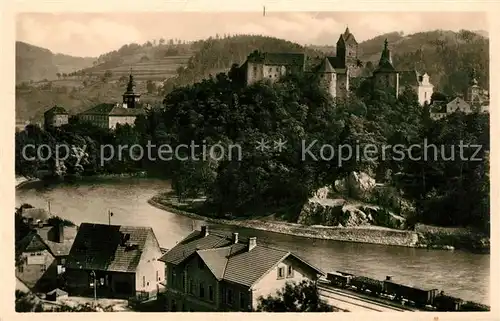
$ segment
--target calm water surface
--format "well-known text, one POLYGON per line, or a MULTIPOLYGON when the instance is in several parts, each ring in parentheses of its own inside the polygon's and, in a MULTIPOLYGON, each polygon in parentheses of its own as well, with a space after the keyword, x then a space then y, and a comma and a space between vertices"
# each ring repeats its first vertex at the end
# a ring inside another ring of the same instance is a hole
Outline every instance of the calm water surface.
MULTIPOLYGON (((293 251, 325 271, 338 270, 348 271, 371 277, 382 279, 387 275, 392 275, 393 279, 412 284, 442 289, 452 295, 467 299, 489 304, 490 256, 459 251, 454 252, 354 243, 310 239, 242 228, 236 230, 243 236, 256 236, 258 242, 293 251)), ((152 179, 105 179, 100 181, 83 182, 46 187, 41 184, 33 184, 16 190, 16 204, 28 203, 38 207, 47 207, 50 201, 51 212, 79 224, 83 222, 108 223, 107 209, 113 211, 112 224, 147 226, 152 226, 162 248, 171 248, 195 227, 200 227, 201 222, 155 208, 146 202, 158 192, 169 190, 169 184, 164 181, 152 179)), ((236 228, 216 225, 211 227, 230 231, 236 228)))

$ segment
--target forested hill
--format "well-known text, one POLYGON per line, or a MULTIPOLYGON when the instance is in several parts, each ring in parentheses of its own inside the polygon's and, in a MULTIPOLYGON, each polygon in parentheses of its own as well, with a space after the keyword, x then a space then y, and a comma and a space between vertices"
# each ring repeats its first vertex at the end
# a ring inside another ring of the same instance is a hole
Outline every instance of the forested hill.
POLYGON ((16 83, 27 81, 38 81, 44 79, 52 79, 56 78, 58 73, 68 73, 91 66, 95 58, 83 57, 77 57, 61 54, 53 54, 50 50, 22 42, 18 41, 16 43, 16 83))

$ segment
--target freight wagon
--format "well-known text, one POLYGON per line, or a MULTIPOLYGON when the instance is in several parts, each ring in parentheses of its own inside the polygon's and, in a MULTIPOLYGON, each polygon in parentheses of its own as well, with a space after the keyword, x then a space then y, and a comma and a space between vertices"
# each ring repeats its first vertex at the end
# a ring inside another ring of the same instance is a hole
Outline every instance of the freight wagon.
POLYGON ((394 282, 392 281, 389 275, 384 282, 384 293, 389 294, 395 295, 395 299, 398 300, 405 299, 414 302, 418 306, 433 305, 438 289, 425 289, 419 288, 412 286, 394 282))
POLYGON ((364 292, 367 290, 373 295, 377 295, 383 293, 384 289, 384 286, 382 281, 377 280, 366 277, 360 276, 353 276, 350 281, 350 285, 354 286, 358 290, 364 292))
POLYGON ((347 273, 343 272, 338 271, 334 272, 331 272, 327 273, 327 280, 334 286, 342 288, 350 287, 350 283, 351 279, 355 276, 352 274, 347 273))

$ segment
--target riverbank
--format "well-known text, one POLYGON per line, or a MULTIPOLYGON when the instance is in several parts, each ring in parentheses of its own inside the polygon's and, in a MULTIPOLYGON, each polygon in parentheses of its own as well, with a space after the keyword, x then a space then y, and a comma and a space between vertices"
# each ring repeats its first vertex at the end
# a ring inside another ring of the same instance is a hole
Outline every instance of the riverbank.
POLYGON ((35 178, 27 178, 23 176, 16 176, 15 180, 15 187, 16 189, 28 184, 39 181, 39 179, 35 178))
POLYGON ((253 229, 289 235, 318 239, 396 246, 445 250, 461 249, 478 253, 489 253, 489 238, 464 228, 446 228, 434 227, 418 224, 414 230, 399 230, 376 226, 340 227, 313 225, 309 226, 281 221, 261 219, 226 219, 210 217, 194 213, 187 204, 178 204, 173 196, 169 198, 165 193, 156 195, 148 200, 149 204, 157 208, 197 220, 201 220, 209 223, 253 229))
POLYGON ((310 226, 280 221, 260 220, 250 219, 238 220, 214 218, 200 215, 180 208, 172 203, 167 201, 164 197, 157 195, 150 199, 148 203, 157 208, 197 220, 201 220, 209 223, 247 228, 277 233, 310 238, 351 242, 365 243, 395 246, 414 247, 418 247, 418 234, 412 231, 398 230, 375 226, 350 227, 310 226))

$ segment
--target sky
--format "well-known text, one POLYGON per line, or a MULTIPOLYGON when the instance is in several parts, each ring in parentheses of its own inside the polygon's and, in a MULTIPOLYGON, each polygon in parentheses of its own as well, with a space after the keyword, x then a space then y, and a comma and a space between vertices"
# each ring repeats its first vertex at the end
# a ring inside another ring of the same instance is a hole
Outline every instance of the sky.
POLYGON ((302 44, 327 45, 335 45, 339 35, 348 26, 359 42, 366 40, 387 32, 401 31, 406 34, 437 29, 454 30, 466 29, 471 30, 489 30, 486 13, 462 12, 336 12, 293 12, 283 13, 267 11, 265 16, 260 12, 217 13, 189 12, 89 13, 19 13, 16 18, 16 40, 25 42, 48 49, 55 53, 61 53, 77 56, 86 56, 95 57, 107 52, 118 49, 125 44, 135 42, 141 44, 149 40, 164 38, 169 39, 196 40, 224 34, 258 34, 277 37, 302 44))

